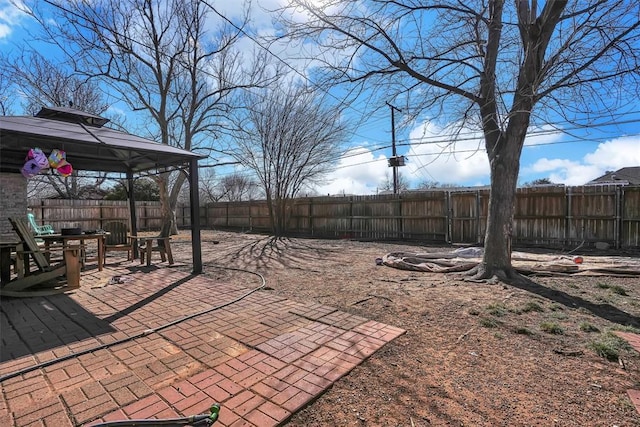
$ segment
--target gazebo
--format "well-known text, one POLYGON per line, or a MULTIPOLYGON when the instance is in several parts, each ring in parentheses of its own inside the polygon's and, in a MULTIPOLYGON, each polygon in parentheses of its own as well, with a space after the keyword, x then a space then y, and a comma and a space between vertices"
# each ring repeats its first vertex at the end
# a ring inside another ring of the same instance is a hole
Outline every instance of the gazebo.
POLYGON ((132 234, 137 231, 137 222, 133 186, 134 175, 146 171, 180 167, 187 167, 190 187, 190 208, 193 263, 193 273, 198 274, 202 272, 201 240, 200 233, 198 179, 198 160, 207 157, 186 150, 162 144, 104 126, 109 120, 105 118, 70 108, 44 107, 34 116, 0 116, 0 172, 20 174, 20 170, 25 162, 25 157, 30 148, 39 147, 45 152, 50 152, 55 149, 63 150, 69 163, 77 170, 120 173, 125 174, 128 179, 132 234))

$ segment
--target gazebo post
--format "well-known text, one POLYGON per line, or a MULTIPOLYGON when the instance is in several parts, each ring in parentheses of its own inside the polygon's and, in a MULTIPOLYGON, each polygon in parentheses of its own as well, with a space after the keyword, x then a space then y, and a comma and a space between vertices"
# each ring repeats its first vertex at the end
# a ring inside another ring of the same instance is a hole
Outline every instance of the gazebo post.
POLYGON ((192 159, 189 163, 190 207, 190 211, 192 242, 193 270, 193 274, 202 274, 202 263, 201 240, 199 208, 199 179, 197 159, 192 159))
MULTIPOLYGON (((137 236, 137 214, 135 201, 134 186, 133 172, 129 169, 126 174, 127 178, 129 207, 130 215, 130 221, 131 235, 137 236)), ((133 244, 133 259, 137 259, 139 257, 138 248, 138 244, 137 239, 134 239, 133 244)))

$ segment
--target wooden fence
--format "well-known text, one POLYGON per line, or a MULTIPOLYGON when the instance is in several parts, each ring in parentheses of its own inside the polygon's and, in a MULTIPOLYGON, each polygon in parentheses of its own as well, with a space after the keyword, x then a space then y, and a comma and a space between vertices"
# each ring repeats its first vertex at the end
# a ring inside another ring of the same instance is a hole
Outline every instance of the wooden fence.
MULTIPOLYGON (((394 195, 300 198, 295 200, 290 210, 289 230, 292 235, 328 238, 346 238, 384 240, 409 240, 436 243, 481 243, 484 235, 488 209, 489 191, 484 189, 443 190, 407 193, 394 195)), ((590 246, 598 242, 605 242, 615 248, 640 248, 640 186, 595 185, 578 187, 546 186, 518 189, 513 230, 514 245, 524 246, 571 247, 581 244, 590 246)), ((112 219, 128 220, 128 206, 126 202, 45 200, 29 203, 36 216, 59 228, 63 226, 79 226, 85 229, 100 228, 103 223, 112 219)), ((203 227, 247 231, 268 232, 270 228, 266 201, 258 201, 213 203, 200 207, 200 220, 203 227)), ((160 208, 158 202, 139 202, 136 207, 140 230, 160 228, 160 208)), ((189 206, 180 205, 177 210, 178 227, 190 227, 189 206)))
MULTIPOLYGON (((105 223, 113 220, 129 223, 130 218, 128 201, 87 200, 45 199, 39 200, 31 198, 28 202, 28 207, 34 214, 38 222, 50 224, 57 230, 69 227, 79 227, 85 230, 92 230, 101 229, 105 223)), ((159 230, 161 226, 161 211, 159 202, 136 202, 136 211, 139 230, 159 230)))

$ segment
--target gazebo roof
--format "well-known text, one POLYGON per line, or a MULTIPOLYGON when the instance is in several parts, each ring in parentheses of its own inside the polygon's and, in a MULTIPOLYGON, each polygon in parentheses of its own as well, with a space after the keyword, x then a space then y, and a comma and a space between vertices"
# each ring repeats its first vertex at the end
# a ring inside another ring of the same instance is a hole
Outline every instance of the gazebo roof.
POLYGON ((109 119, 68 108, 44 108, 35 116, 0 116, 0 172, 19 172, 25 161, 25 156, 30 148, 39 147, 47 154, 55 148, 66 152, 68 162, 77 170, 83 170, 109 172, 132 173, 153 169, 182 165, 192 160, 207 157, 182 149, 157 143, 153 141, 103 126, 109 119))

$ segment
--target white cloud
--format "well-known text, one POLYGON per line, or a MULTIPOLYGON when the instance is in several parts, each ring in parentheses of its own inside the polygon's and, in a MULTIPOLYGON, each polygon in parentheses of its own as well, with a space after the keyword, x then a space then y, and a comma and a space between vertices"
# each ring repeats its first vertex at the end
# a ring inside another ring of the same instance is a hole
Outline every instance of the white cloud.
POLYGON ((387 164, 387 158, 383 155, 375 156, 373 152, 366 148, 362 147, 355 147, 348 151, 339 161, 336 170, 332 175, 329 183, 317 187, 316 190, 319 194, 376 194, 379 185, 385 180, 388 171, 387 164))
MULTIPOLYGON (((487 185, 490 181, 490 170, 482 133, 462 128, 454 124, 440 126, 428 120, 412 128, 409 135, 411 145, 405 155, 407 159, 406 166, 399 169, 400 173, 409 181, 412 188, 426 181, 465 186, 487 185), (457 135, 458 142, 451 143, 455 136, 457 135)), ((380 184, 384 182, 391 173, 391 169, 387 165, 387 157, 383 155, 375 156, 373 152, 362 146, 354 149, 341 159, 338 170, 333 174, 331 183, 319 188, 319 194, 375 194, 380 184)), ((543 127, 529 130, 533 136, 527 138, 526 145, 531 146, 556 142, 561 138, 561 134, 550 128, 543 127)), ((540 163, 534 172, 554 170, 554 166, 578 170, 576 165, 540 163)), ((580 176, 586 176, 594 171, 582 167, 580 176)), ((555 182, 560 182, 557 176, 555 182)))
POLYGON ((20 26, 21 20, 27 16, 22 10, 27 8, 21 1, 15 1, 14 4, 9 0, 0 0, 0 40, 1 40, 10 36, 14 28, 20 26))
POLYGON ((481 133, 463 129, 458 134, 458 142, 452 143, 455 134, 453 125, 441 127, 429 121, 425 122, 415 127, 410 133, 411 146, 407 154, 408 162, 406 167, 402 168, 401 172, 414 184, 424 181, 434 181, 443 184, 474 185, 488 183, 489 173, 489 165, 486 153, 484 149, 484 140, 481 133))
POLYGON ((585 154, 580 160, 555 159, 543 158, 539 159, 528 169, 534 172, 547 174, 552 182, 570 185, 581 185, 604 174, 608 171, 614 171, 624 167, 640 166, 640 136, 622 137, 599 144, 593 152, 585 154))
POLYGON ((640 165, 640 136, 626 137, 621 137, 598 145, 594 153, 587 154, 584 158, 585 162, 593 165, 600 166, 606 170, 616 170, 622 167, 635 166, 640 165))

